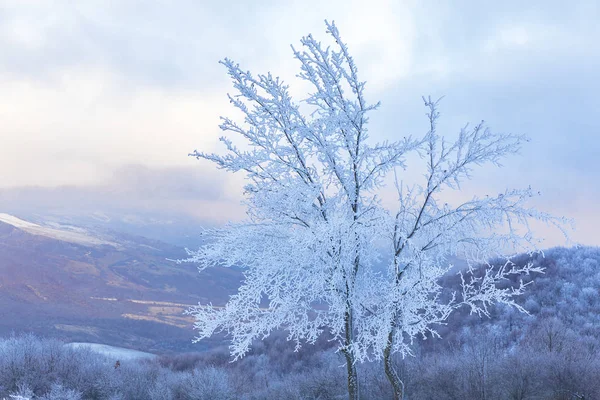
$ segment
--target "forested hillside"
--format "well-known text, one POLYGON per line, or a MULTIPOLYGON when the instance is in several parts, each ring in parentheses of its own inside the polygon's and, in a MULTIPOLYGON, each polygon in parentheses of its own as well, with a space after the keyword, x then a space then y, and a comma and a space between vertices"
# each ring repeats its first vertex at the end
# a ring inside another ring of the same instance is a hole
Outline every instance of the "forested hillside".
MULTIPOLYGON (((551 249, 531 257, 523 255, 514 260, 517 265, 532 261, 535 266, 544 268, 544 273, 516 277, 511 281, 506 281, 506 287, 516 284, 520 279, 529 284, 525 295, 518 298, 517 302, 530 314, 523 313, 512 307, 497 306, 490 309, 490 318, 481 319, 475 315, 470 315, 469 309, 463 309, 451 317, 447 326, 439 328, 444 339, 440 342, 448 342, 469 334, 471 330, 484 329, 499 333, 508 342, 518 342, 524 339, 527 332, 538 329, 542 325, 551 323, 581 340, 585 338, 596 341, 600 336, 600 302, 599 298, 600 284, 600 248, 594 247, 564 248, 560 247, 551 249)), ((444 285, 451 290, 458 291, 459 277, 453 273, 444 277, 444 285)))

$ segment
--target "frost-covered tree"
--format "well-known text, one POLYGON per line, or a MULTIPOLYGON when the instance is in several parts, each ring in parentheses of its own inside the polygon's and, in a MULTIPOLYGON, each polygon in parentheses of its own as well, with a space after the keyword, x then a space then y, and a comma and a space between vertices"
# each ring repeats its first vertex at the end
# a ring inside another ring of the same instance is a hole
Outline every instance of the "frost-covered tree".
POLYGON ((358 387, 355 365, 359 351, 354 340, 355 314, 361 307, 360 299, 371 291, 369 275, 373 274, 372 266, 377 257, 374 242, 383 218, 375 192, 387 172, 403 164, 405 153, 421 144, 411 139, 372 145, 368 143, 367 116, 378 106, 368 104, 364 96, 364 82, 359 81, 356 67, 334 24, 327 23, 328 31, 337 43, 337 51, 324 47, 310 35, 302 39, 303 50, 293 50, 301 65, 300 78, 310 83, 315 89, 304 102, 311 112, 304 114, 290 96, 287 87, 280 79, 269 74, 255 77, 227 58, 223 62, 239 94, 229 97, 232 104, 244 113, 244 125, 224 117, 221 128, 244 139, 247 149, 240 148, 227 137, 220 138, 229 151, 225 156, 195 152, 194 156, 214 161, 219 167, 233 172, 244 171, 249 179, 245 189, 249 220, 207 232, 208 243, 192 255, 191 260, 199 263, 204 268, 212 265, 239 266, 245 269, 245 282, 223 309, 201 306, 193 310, 200 339, 224 330, 232 336, 231 352, 236 357, 242 356, 249 348, 253 340, 264 337, 277 328, 287 329, 291 340, 314 342, 325 329, 339 342, 339 349, 346 357, 350 398, 358 398, 358 387))
POLYGON ((387 375, 397 396, 401 396, 401 383, 391 367, 391 353, 405 352, 416 335, 434 332, 432 326, 443 322, 454 308, 468 303, 476 313, 485 313, 487 304, 501 302, 513 305, 512 296, 522 293, 523 287, 501 290, 496 284, 511 274, 532 272, 533 267, 512 268, 508 257, 502 269, 490 269, 483 277, 466 273, 462 292, 449 300, 440 298, 439 277, 448 270, 447 256, 465 253, 470 261, 485 261, 503 246, 519 245, 531 250, 535 248, 530 234, 519 232, 516 226, 533 219, 556 222, 549 216, 524 207, 523 202, 530 196, 531 190, 511 191, 495 197, 476 198, 455 208, 440 202, 439 195, 444 187, 457 188, 473 167, 487 162, 496 163, 504 156, 518 150, 524 137, 494 134, 481 124, 470 130, 464 129, 455 143, 449 145, 436 133, 437 103, 428 100, 430 129, 422 138, 405 137, 395 142, 371 143, 367 129, 368 117, 379 105, 368 103, 364 94, 365 83, 359 80, 355 63, 334 24, 326 22, 328 32, 335 42, 334 48, 326 47, 309 35, 301 40, 302 48, 292 50, 302 69, 298 77, 313 88, 301 104, 293 101, 284 82, 270 74, 254 76, 229 59, 222 60, 238 94, 228 96, 232 104, 243 114, 243 123, 224 117, 220 128, 231 135, 220 138, 228 151, 223 155, 194 151, 193 156, 213 161, 220 169, 246 174, 245 198, 248 220, 206 231, 206 243, 187 260, 199 263, 201 269, 213 266, 237 266, 244 269, 245 281, 222 309, 202 304, 189 311, 195 316, 199 340, 223 331, 231 337, 231 352, 235 359, 246 354, 254 340, 264 338, 276 329, 286 329, 299 348, 303 342, 314 342, 324 331, 333 336, 346 360, 349 399, 358 399, 359 391, 355 363, 366 359, 384 357, 387 375), (407 153, 418 152, 427 162, 426 185, 407 189, 398 182, 399 210, 385 210, 378 198, 387 174, 404 169, 407 153), (381 260, 390 259, 388 270, 381 269, 381 260), (504 225, 509 228, 505 234, 495 230, 504 225))

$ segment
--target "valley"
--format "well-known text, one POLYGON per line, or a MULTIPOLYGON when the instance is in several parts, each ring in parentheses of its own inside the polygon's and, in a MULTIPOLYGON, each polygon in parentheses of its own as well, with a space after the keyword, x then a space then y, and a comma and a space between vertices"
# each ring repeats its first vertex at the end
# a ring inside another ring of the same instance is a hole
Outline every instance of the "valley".
POLYGON ((0 335, 28 332, 69 341, 96 342, 159 353, 198 350, 199 345, 193 345, 193 319, 183 313, 191 306, 212 302, 215 306, 222 305, 236 289, 242 276, 238 271, 222 268, 199 273, 195 265, 187 263, 178 264, 171 260, 186 258, 185 249, 143 237, 95 231, 89 227, 45 226, 0 213, 0 314, 0 335))

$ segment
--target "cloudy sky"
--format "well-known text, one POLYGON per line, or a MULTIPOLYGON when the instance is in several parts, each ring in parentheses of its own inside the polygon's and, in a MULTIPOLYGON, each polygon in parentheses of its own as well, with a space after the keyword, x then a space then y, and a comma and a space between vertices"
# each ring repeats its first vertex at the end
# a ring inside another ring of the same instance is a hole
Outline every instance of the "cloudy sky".
MULTIPOLYGON (((232 114, 225 94, 231 89, 220 59, 229 56, 253 72, 271 71, 292 83, 293 92, 302 95, 301 87, 293 88, 297 66, 289 46, 308 33, 326 39, 323 19, 335 20, 358 65, 361 77, 368 82, 368 99, 382 101, 382 108, 371 117, 372 138, 379 140, 425 133, 427 127, 421 95, 443 96, 441 128, 452 137, 465 123, 485 120, 494 130, 526 134, 532 139, 518 156, 508 159, 503 169, 482 168, 465 188, 467 194, 501 191, 505 188, 531 185, 545 195, 537 203, 541 209, 576 219, 575 242, 600 245, 598 201, 600 197, 600 99, 600 7, 598 1, 354 1, 108 1, 0 0, 0 190, 8 191, 23 187, 95 189, 99 194, 120 193, 122 199, 144 199, 162 208, 177 207, 195 217, 223 220, 242 216, 239 201, 240 177, 231 178, 185 155, 195 149, 218 150, 218 116, 232 114)), ((559 243, 550 232, 548 244, 559 243)))

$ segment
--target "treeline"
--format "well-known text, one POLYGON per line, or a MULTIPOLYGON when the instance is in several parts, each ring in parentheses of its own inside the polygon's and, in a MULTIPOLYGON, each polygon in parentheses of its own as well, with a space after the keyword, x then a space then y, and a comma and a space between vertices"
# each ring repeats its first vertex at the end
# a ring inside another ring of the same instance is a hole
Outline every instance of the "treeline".
MULTIPOLYGON (((53 400, 72 400, 91 399, 122 400, 279 399, 342 399, 346 397, 345 374, 342 357, 328 350, 326 341, 308 347, 296 353, 281 334, 265 343, 257 345, 253 352, 239 362, 231 363, 226 350, 161 357, 151 360, 123 360, 116 366, 116 361, 86 349, 74 349, 58 341, 26 335, 2 340, 0 344, 0 398, 13 398, 53 400)), ((463 336, 463 343, 448 344, 445 349, 433 352, 417 348, 415 356, 397 360, 397 368, 405 384, 407 400, 461 399, 502 400, 550 399, 555 400, 600 399, 600 358, 598 342, 580 341, 559 320, 545 320, 527 333, 521 343, 507 346, 505 338, 492 330, 471 331, 472 336, 463 336)), ((366 400, 391 398, 391 393, 381 365, 375 362, 360 365, 361 397, 366 400)))

